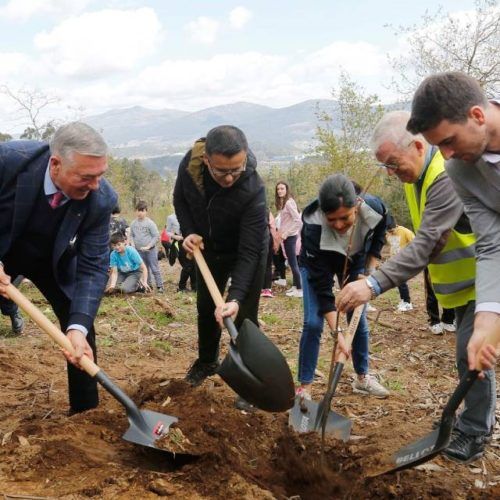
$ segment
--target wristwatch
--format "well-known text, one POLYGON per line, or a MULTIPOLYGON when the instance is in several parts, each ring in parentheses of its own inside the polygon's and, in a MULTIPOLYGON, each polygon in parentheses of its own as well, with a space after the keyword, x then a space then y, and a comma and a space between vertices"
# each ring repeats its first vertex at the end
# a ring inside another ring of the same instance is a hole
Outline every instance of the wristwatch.
POLYGON ((370 299, 371 300, 375 299, 377 296, 376 291, 374 286, 368 278, 364 280, 370 290, 371 294, 370 299))
POLYGON ((227 302, 232 302, 237 303, 238 306, 241 307, 241 302, 237 299, 232 299, 227 302))

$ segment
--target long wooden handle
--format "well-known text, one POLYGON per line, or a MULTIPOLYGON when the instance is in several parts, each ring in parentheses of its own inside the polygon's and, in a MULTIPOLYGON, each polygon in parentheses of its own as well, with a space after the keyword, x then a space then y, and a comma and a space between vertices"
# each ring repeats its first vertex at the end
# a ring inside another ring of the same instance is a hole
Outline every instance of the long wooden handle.
MULTIPOLYGON (((63 349, 74 355, 74 349, 71 343, 61 330, 54 325, 39 309, 16 288, 11 284, 6 287, 6 292, 10 299, 14 302, 45 332, 63 349)), ((87 356, 83 356, 80 361, 80 365, 90 376, 94 377, 101 369, 87 356)))
POLYGON ((211 272, 203 256, 199 247, 196 247, 193 253, 194 258, 199 269, 204 279, 205 283, 216 306, 224 305, 224 300, 219 290, 211 272))
MULTIPOLYGON (((358 306, 354 309, 351 320, 345 333, 344 332, 344 337, 347 348, 350 349, 352 344, 353 339, 361 317, 365 305, 363 304, 358 306)), ((347 358, 344 353, 341 352, 338 357, 337 361, 343 363, 347 362, 347 358)))

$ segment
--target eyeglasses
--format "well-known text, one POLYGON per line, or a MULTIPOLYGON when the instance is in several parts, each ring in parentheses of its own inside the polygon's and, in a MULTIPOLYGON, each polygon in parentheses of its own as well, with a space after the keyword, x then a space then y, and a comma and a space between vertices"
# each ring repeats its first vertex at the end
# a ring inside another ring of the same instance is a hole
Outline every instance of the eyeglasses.
MULTIPOLYGON (((399 165, 380 162, 376 164, 378 167, 393 171, 393 172, 397 171, 400 167, 399 165)), ((410 147, 415 141, 416 140, 411 140, 409 143, 404 146, 400 146, 400 149, 406 149, 410 147)))
POLYGON ((212 166, 208 157, 206 157, 206 161, 209 168, 213 176, 217 178, 222 178, 228 176, 226 175, 231 175, 233 178, 237 177, 243 173, 246 169, 247 160, 245 159, 244 163, 240 166, 232 169, 224 169, 212 166))

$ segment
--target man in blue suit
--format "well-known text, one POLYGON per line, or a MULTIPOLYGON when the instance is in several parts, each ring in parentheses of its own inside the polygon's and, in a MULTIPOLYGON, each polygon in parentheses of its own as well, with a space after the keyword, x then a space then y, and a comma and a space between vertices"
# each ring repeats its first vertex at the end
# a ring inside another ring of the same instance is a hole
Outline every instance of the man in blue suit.
POLYGON ((4 315, 19 317, 17 306, 6 299, 5 286, 20 274, 30 279, 48 300, 75 350, 75 357, 67 352, 70 413, 80 412, 98 406, 97 382, 77 367, 80 359, 84 354, 95 360, 96 355, 94 321, 107 280, 109 227, 110 214, 117 201, 117 196, 110 184, 102 178, 107 168, 107 147, 101 136, 89 126, 79 122, 73 122, 58 128, 50 145, 33 141, 12 141, 0 144, 0 293, 0 309, 4 315))

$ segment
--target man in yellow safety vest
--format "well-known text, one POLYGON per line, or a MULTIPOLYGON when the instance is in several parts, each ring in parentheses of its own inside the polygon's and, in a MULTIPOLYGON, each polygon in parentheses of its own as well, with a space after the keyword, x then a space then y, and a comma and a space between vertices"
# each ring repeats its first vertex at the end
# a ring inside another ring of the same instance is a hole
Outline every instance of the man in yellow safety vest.
MULTIPOLYGON (((413 135, 405 129, 411 114, 405 111, 394 111, 384 115, 375 128, 372 138, 372 147, 375 155, 388 174, 397 176, 404 186, 407 203, 416 235, 415 239, 399 253, 387 261, 367 278, 347 285, 337 297, 337 306, 340 311, 349 310, 406 281, 428 267, 432 285, 439 303, 444 307, 455 309, 457 322, 456 341, 456 357, 460 377, 468 370, 467 355, 467 345, 473 330, 475 302, 475 239, 462 203, 455 192, 453 186, 444 169, 444 160, 438 148, 429 145, 421 135, 413 135)), ((482 456, 495 422, 495 405, 496 399, 495 376, 492 369, 485 373, 485 378, 475 383, 465 399, 464 409, 457 419, 453 440, 445 452, 448 457, 463 463, 468 463, 482 456)))

